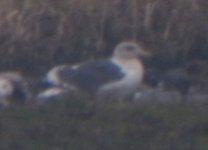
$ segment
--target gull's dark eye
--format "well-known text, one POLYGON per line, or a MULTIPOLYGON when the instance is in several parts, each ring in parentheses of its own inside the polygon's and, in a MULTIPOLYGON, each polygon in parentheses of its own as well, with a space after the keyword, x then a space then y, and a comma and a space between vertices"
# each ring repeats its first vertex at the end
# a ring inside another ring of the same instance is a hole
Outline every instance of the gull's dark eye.
POLYGON ((134 46, 130 45, 128 46, 126 46, 126 50, 128 51, 132 51, 136 48, 134 46))

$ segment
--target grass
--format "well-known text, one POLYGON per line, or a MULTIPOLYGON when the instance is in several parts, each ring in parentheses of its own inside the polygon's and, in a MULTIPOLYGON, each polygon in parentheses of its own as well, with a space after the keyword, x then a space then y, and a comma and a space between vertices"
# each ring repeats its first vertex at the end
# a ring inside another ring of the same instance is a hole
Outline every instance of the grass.
POLYGON ((0 112, 0 118, 1 122, 0 127, 0 141, 1 149, 41 150, 45 150, 49 149, 54 150, 63 150, 67 149, 74 150, 90 149, 88 150, 104 149, 112 150, 119 149, 124 150, 128 149, 133 150, 141 149, 156 150, 166 149, 189 150, 204 150, 208 148, 208 120, 206 115, 208 106, 204 105, 185 104, 179 105, 181 104, 164 105, 160 104, 132 104, 127 102, 107 104, 99 107, 96 112, 90 115, 85 114, 90 107, 86 99, 78 99, 62 98, 65 100, 50 102, 38 108, 33 108, 21 107, 10 110, 4 110, 0 112))
MULTIPOLYGON (((198 78, 207 77, 207 73, 208 45, 208 25, 207 16, 208 18, 207 0, 132 0, 126 1, 118 0, 114 1, 108 0, 103 1, 99 0, 61 0, 57 1, 41 0, 0 0, 0 70, 19 70, 30 79, 41 77, 47 70, 55 65, 68 63, 69 64, 86 60, 102 58, 111 55, 113 47, 119 42, 127 40, 134 40, 143 44, 145 50, 152 52, 154 57, 152 64, 156 66, 183 66, 191 61, 202 62, 203 66, 201 70, 205 70, 204 76, 197 72, 198 78)), ((97 110, 93 115, 87 114, 91 106, 88 99, 82 98, 80 99, 65 97, 59 101, 51 102, 38 108, 28 108, 25 106, 13 109, 3 110, 0 113, 0 149, 5 150, 99 150, 194 150, 208 150, 208 119, 206 114, 208 113, 208 105, 196 104, 174 104, 170 105, 148 104, 130 104, 126 102, 122 104, 114 103, 101 104, 97 110)))
POLYGON ((168 0, 159 0, 155 1, 149 0, 135 0, 123 1, 119 0, 113 2, 109 0, 104 1, 96 0, 64 0, 53 2, 46 0, 38 1, 26 0, 1 0, 0 3, 0 58, 0 69, 3 70, 15 69, 20 70, 29 75, 38 75, 54 65, 66 63, 75 63, 86 60, 105 57, 111 55, 113 47, 119 42, 127 40, 134 40, 143 44, 145 49, 152 52, 158 65, 168 64, 181 65, 185 64, 193 60, 207 60, 208 56, 207 51, 207 31, 208 27, 207 16, 207 4, 206 0, 178 0, 174 1, 168 0))

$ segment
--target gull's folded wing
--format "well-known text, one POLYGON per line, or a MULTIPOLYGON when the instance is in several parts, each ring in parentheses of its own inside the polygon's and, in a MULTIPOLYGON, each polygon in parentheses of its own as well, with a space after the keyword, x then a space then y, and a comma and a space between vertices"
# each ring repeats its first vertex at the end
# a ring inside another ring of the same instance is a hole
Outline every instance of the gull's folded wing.
POLYGON ((64 82, 70 83, 81 89, 91 92, 96 90, 103 85, 114 81, 117 81, 123 78, 124 76, 124 74, 119 66, 111 61, 112 60, 106 60, 104 61, 92 62, 80 65, 76 67, 67 67, 63 69, 60 73, 60 76, 61 80, 66 81, 64 82))

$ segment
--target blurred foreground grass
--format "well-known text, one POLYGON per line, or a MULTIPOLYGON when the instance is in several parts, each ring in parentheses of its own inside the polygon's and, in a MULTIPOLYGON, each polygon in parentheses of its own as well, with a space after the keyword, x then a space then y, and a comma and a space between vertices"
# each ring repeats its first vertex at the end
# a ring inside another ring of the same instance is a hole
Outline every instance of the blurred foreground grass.
POLYGON ((208 119, 207 115, 208 111, 208 106, 199 104, 155 104, 133 104, 128 102, 118 103, 110 103, 103 105, 99 105, 99 109, 97 109, 93 115, 86 115, 86 111, 90 108, 89 100, 82 98, 69 98, 65 97, 64 100, 51 102, 38 108, 21 107, 10 110, 4 110, 0 112, 0 149, 3 150, 81 150, 152 150, 208 150, 208 119))

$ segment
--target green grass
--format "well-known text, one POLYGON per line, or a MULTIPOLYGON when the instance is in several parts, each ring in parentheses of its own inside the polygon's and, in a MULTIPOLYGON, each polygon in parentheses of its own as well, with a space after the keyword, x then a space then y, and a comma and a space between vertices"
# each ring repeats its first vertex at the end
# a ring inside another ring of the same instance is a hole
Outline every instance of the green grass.
POLYGON ((208 146, 208 120, 207 115, 208 110, 206 105, 180 104, 172 104, 168 105, 156 104, 132 104, 127 102, 102 105, 99 106, 94 113, 90 114, 85 113, 91 108, 86 99, 74 99, 64 98, 66 100, 50 102, 38 108, 32 108, 22 107, 9 110, 2 110, 0 113, 0 149, 17 150, 84 150, 154 150, 207 150, 208 146))

